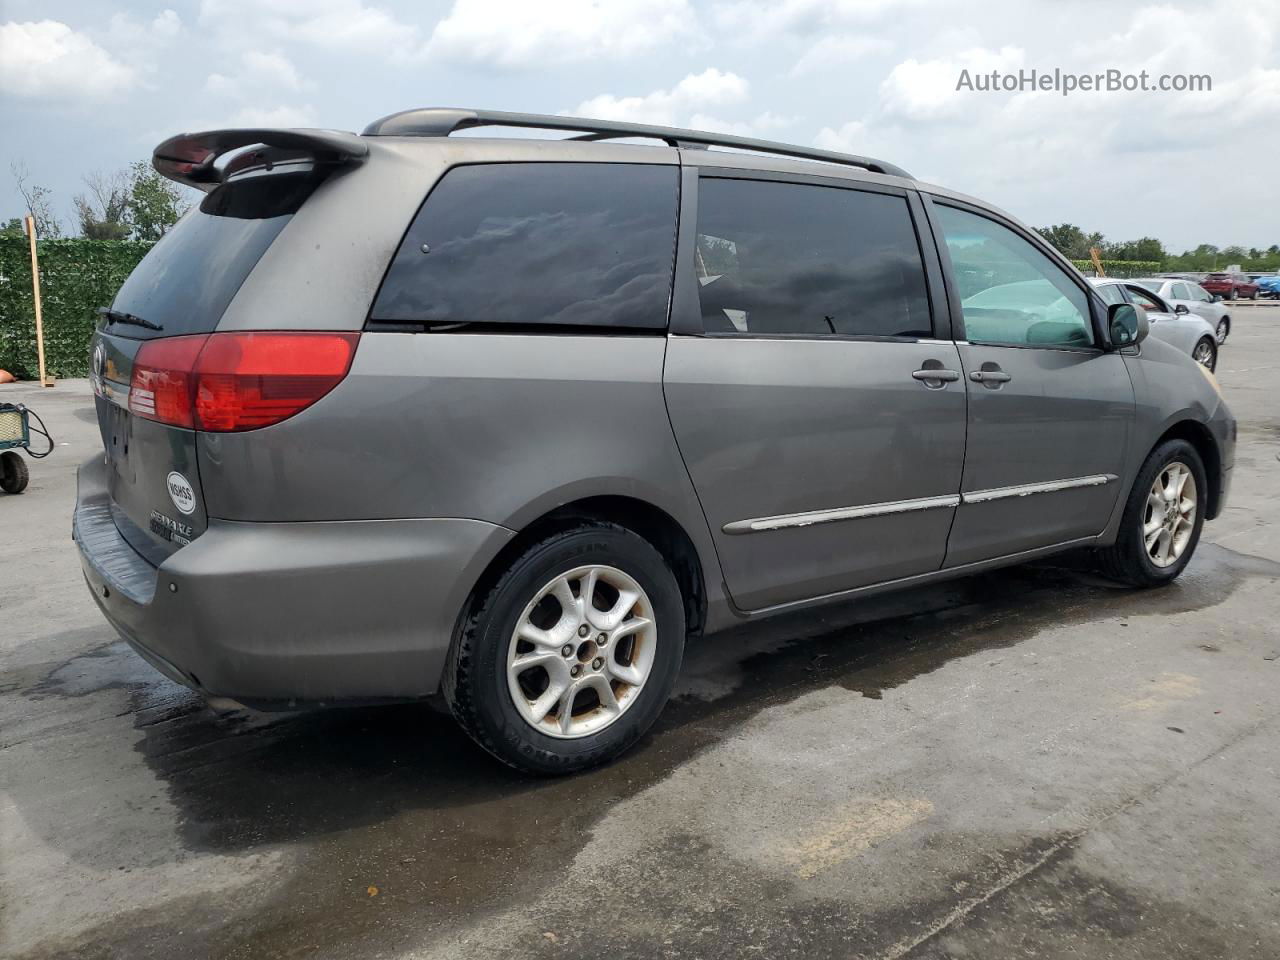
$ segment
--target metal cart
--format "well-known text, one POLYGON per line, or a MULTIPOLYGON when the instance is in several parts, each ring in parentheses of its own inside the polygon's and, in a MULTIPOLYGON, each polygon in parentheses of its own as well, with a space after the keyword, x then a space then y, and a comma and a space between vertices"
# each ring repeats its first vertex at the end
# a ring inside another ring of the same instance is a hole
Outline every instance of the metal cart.
POLYGON ((30 441, 31 429, 28 409, 22 404, 0 403, 0 452, 0 490, 10 494, 21 494, 28 485, 29 473, 27 464, 18 451, 23 450, 30 452, 30 441))

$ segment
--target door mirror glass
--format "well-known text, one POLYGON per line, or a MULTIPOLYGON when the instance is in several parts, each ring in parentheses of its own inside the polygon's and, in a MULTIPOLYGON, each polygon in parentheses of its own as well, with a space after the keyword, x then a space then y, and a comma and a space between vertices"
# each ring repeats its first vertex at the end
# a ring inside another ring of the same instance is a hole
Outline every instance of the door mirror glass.
POLYGON ((1108 323, 1112 344, 1116 348, 1138 344, 1149 334, 1149 322, 1144 308, 1138 305, 1125 303, 1110 306, 1108 310, 1108 323))

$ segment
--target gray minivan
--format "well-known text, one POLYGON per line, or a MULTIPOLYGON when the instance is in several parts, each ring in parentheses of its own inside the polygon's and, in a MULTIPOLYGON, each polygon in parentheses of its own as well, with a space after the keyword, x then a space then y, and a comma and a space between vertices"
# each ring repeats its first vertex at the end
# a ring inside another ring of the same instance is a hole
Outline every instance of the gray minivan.
POLYGON ((918 181, 885 161, 695 131, 499 112, 423 108, 377 120, 360 135, 320 130, 226 130, 173 137, 155 150, 156 169, 207 192, 202 201, 146 256, 103 314, 92 344, 92 380, 105 452, 80 467, 74 526, 86 579, 107 620, 154 667, 212 700, 266 709, 442 696, 471 737, 501 760, 534 773, 571 771, 617 756, 653 724, 673 686, 686 640, 754 619, 1086 547, 1109 576, 1142 587, 1176 578, 1227 495, 1237 430, 1212 374, 1148 333, 1141 307, 1105 304, 1073 266, 1018 221, 983 203, 918 181), (555 130, 564 140, 450 135, 486 126, 555 130))

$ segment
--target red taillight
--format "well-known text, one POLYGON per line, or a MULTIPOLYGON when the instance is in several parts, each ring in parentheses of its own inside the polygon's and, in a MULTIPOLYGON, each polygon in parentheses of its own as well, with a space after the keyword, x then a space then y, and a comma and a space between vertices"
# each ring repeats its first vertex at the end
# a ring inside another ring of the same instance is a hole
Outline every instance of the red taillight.
POLYGON ((148 341, 135 358, 130 394, 130 409, 142 417, 178 426, 214 432, 245 431, 277 423, 303 410, 334 388, 346 376, 359 339, 359 333, 285 332, 231 332, 148 341))
POLYGON ((133 363, 129 395, 129 409, 141 417, 186 428, 193 427, 194 370, 197 358, 207 339, 207 334, 149 341, 141 347, 133 363))
POLYGON ((346 377, 359 335, 340 333, 227 333, 211 335, 197 361, 195 401, 196 420, 199 429, 219 432, 249 430, 280 422, 320 399, 346 377))

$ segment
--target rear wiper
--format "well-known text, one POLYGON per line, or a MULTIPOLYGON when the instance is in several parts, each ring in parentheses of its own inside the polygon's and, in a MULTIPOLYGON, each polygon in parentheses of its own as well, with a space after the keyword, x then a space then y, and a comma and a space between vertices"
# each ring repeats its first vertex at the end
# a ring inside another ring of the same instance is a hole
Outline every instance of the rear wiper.
POLYGON ((95 313, 106 318, 109 322, 128 325, 134 325, 157 331, 163 331, 162 325, 144 319, 135 315, 125 312, 117 311, 107 307, 98 307, 95 313))

